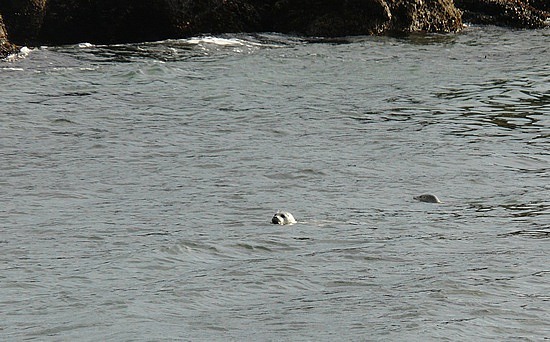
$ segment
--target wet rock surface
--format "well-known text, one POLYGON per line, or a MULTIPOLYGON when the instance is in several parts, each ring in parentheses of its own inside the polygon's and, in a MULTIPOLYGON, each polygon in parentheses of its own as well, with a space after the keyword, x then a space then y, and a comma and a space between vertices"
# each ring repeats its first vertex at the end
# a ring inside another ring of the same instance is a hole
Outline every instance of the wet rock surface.
POLYGON ((0 58, 7 56, 7 55, 16 51, 16 46, 10 43, 8 40, 7 31, 2 17, 0 14, 0 58))
POLYGON ((517 28, 541 28, 549 25, 550 13, 550 1, 542 0, 455 0, 455 4, 463 11, 463 21, 475 24, 505 26, 517 28))

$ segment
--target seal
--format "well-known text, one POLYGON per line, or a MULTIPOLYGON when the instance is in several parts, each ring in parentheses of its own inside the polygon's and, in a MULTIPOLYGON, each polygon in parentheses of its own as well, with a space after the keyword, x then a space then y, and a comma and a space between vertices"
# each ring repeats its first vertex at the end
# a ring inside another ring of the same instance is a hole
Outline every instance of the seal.
POLYGON ((442 203, 438 198, 438 197, 432 194, 424 194, 417 196, 413 197, 413 199, 423 202, 430 203, 442 203))
POLYGON ((282 211, 278 210, 274 215, 271 221, 273 224, 286 225, 291 225, 297 222, 294 217, 290 212, 282 211))

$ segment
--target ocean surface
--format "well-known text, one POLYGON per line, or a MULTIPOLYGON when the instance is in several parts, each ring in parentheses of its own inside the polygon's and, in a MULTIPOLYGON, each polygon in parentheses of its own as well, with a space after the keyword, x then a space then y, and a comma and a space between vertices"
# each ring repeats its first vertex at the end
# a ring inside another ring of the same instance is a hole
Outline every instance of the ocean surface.
POLYGON ((470 27, 460 34, 398 37, 359 37, 323 40, 273 34, 208 36, 141 44, 98 46, 90 44, 29 49, 0 62, 0 341, 548 341, 550 331, 550 30, 512 30, 490 27, 470 27), (292 212, 299 223, 285 226, 271 224, 271 218, 278 209, 292 212), (416 202, 413 195, 435 193, 443 204, 416 202))

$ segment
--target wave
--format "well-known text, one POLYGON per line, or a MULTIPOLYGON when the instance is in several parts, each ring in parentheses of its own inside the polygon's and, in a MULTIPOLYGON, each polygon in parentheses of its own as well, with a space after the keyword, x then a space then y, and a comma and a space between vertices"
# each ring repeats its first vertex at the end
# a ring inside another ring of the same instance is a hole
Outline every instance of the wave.
POLYGON ((19 60, 24 59, 33 51, 37 49, 32 49, 25 46, 24 46, 20 48, 20 50, 16 53, 15 53, 8 55, 5 59, 5 61, 10 62, 14 62, 19 60))

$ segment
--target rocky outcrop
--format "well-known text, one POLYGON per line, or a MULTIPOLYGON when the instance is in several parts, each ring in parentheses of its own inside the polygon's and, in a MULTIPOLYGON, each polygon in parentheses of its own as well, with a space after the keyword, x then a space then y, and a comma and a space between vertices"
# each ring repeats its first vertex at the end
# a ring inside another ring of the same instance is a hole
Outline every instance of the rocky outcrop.
POLYGON ((313 0, 296 1, 292 0, 280 0, 276 1, 263 1, 264 9, 261 13, 264 30, 313 36, 327 36, 331 37, 353 35, 366 35, 379 34, 387 32, 452 32, 460 30, 462 25, 460 12, 455 8, 452 0, 327 0, 323 1, 313 0), (266 2, 270 4, 266 6, 266 2))
POLYGON ((157 40, 167 38, 177 38, 204 33, 273 31, 318 36, 337 36, 379 34, 390 31, 409 32, 419 31, 436 32, 451 32, 461 29, 460 14, 450 0, 230 0, 24 0, 1 0, 0 13, 5 13, 6 23, 12 39, 19 44, 33 45, 40 44, 56 44, 82 42, 107 43, 157 40))
POLYGON ((309 0, 297 1, 289 0, 273 1, 273 5, 262 17, 267 19, 266 26, 272 31, 312 36, 325 36, 366 35, 382 33, 388 29, 392 16, 387 2, 383 0, 344 1, 338 0, 321 1, 309 0))
POLYGON ((6 13, 6 23, 12 40, 20 45, 61 44, 83 42, 104 43, 148 41, 170 38, 178 38, 203 33, 255 31, 262 29, 256 9, 246 1, 240 0, 90 0, 0 0, 0 13, 6 13))
POLYGON ((424 32, 443 33, 457 31, 462 28, 461 12, 454 6, 453 0, 391 0, 392 26, 393 31, 410 33, 413 32, 424 32))
POLYGON ((549 0, 77 0, 0 0, 0 15, 3 15, 5 25, 0 28, 0 36, 6 47, 6 33, 13 42, 20 45, 60 44, 82 42, 101 43, 134 42, 186 37, 203 33, 248 32, 270 31, 313 36, 337 36, 421 32, 453 32, 462 29, 462 14, 455 5, 464 11, 464 17, 474 23, 502 24, 517 27, 540 27, 548 24, 549 0))
POLYGON ((2 17, 0 14, 0 58, 3 58, 9 54, 17 51, 17 49, 15 45, 11 44, 8 40, 7 31, 2 17))
POLYGON ((31 41, 36 41, 36 39, 42 24, 42 20, 45 13, 46 0, 0 0, 0 15, 4 16, 4 21, 7 28, 10 39, 18 44, 25 44, 31 41))
POLYGON ((541 28, 549 25, 550 13, 550 1, 546 0, 455 0, 456 5, 463 11, 463 17, 464 21, 476 24, 505 26, 519 28, 541 28))
POLYGON ((83 42, 102 43, 128 42, 158 40, 169 37, 171 33, 171 26, 168 20, 169 16, 165 0, 95 0, 91 1, 73 0, 47 0, 41 27, 37 36, 38 41, 43 44, 62 44, 83 42))
POLYGON ((194 35, 201 33, 212 33, 257 32, 264 31, 264 23, 260 13, 269 1, 258 1, 258 5, 251 1, 241 0, 204 0, 200 1, 186 0, 167 0, 168 6, 168 17, 172 27, 172 35, 176 37, 182 37, 194 35))

